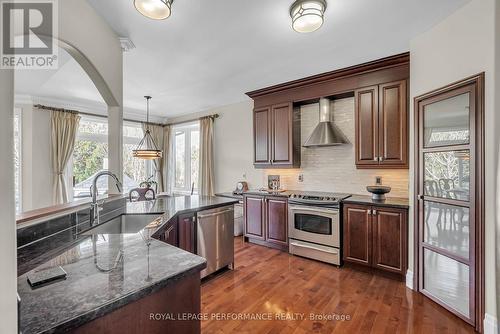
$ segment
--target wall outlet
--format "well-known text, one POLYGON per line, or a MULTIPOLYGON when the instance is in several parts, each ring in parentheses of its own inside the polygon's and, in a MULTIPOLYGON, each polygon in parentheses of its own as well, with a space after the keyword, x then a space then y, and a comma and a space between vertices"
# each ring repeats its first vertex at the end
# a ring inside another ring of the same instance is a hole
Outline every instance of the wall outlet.
POLYGON ((298 177, 298 182, 303 182, 304 180, 304 175, 303 174, 299 174, 298 177))

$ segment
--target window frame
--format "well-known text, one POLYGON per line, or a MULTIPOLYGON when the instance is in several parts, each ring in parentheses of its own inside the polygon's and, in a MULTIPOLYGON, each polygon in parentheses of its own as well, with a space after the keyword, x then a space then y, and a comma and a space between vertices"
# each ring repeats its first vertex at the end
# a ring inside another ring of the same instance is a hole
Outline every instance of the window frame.
MULTIPOLYGON (((185 139, 184 143, 186 152, 184 159, 185 169, 185 183, 184 188, 176 187, 176 181, 175 179, 177 166, 176 159, 174 162, 174 181, 173 192, 181 194, 191 194, 192 185, 191 160, 191 132, 200 132, 200 125, 198 121, 193 122, 185 123, 173 126, 173 156, 176 157, 177 155, 176 148, 176 144, 175 140, 178 133, 181 132, 185 134, 185 139)), ((198 194, 198 184, 194 184, 193 194, 198 194)))

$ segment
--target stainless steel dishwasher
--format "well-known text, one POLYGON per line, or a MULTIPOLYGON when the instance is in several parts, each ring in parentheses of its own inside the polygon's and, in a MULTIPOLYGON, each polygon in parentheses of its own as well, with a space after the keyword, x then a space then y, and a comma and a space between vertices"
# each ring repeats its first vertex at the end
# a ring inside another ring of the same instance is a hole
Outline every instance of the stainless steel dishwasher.
POLYGON ((197 255, 204 257, 207 261, 207 268, 201 272, 201 279, 224 267, 228 266, 232 269, 234 262, 234 205, 218 208, 199 212, 197 215, 197 255))

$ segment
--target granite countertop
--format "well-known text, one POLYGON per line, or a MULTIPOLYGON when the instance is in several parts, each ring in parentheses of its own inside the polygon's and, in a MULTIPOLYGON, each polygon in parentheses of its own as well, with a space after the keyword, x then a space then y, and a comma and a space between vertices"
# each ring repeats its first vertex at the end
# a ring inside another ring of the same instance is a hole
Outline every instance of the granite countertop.
POLYGON ((21 329, 23 333, 52 333, 70 330, 104 315, 120 307, 151 294, 188 275, 199 272, 206 267, 206 260, 203 258, 157 240, 150 238, 153 234, 171 219, 182 213, 189 213, 237 203, 234 199, 204 196, 184 196, 180 197, 165 197, 145 202, 127 203, 126 214, 144 214, 148 213, 159 214, 155 224, 149 225, 137 233, 123 234, 100 234, 85 236, 57 257, 51 259, 29 272, 18 277, 18 290, 21 300, 21 329), (34 271, 61 265, 67 273, 67 279, 50 284, 33 290, 27 282, 27 276, 34 271), (105 270, 112 268, 116 264, 116 268, 109 272, 105 270), (121 252, 122 260, 116 261, 121 252))
POLYGON ((363 204, 374 205, 384 207, 402 208, 407 209, 409 208, 409 198, 401 198, 389 197, 385 200, 373 200, 371 196, 365 195, 353 195, 342 202, 345 204, 363 204))

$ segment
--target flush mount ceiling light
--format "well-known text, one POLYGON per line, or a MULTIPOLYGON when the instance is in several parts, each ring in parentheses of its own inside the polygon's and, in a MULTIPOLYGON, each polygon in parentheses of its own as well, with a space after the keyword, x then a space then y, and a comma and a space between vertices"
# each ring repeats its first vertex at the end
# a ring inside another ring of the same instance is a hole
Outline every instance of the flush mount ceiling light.
POLYGON ((172 4, 174 0, 134 0, 134 5, 138 12, 147 17, 156 20, 160 20, 167 19, 171 14, 171 10, 172 4))
POLYGON ((135 150, 133 150, 133 157, 148 160, 152 160, 162 158, 162 151, 158 149, 157 145, 151 135, 149 128, 149 100, 153 97, 149 96, 144 96, 147 101, 147 113, 146 130, 144 136, 140 142, 135 150))
POLYGON ((292 26, 294 30, 300 33, 307 33, 315 31, 321 27, 323 23, 324 19, 324 13, 326 9, 327 5, 326 0, 296 0, 290 8, 290 15, 292 19, 292 26))

